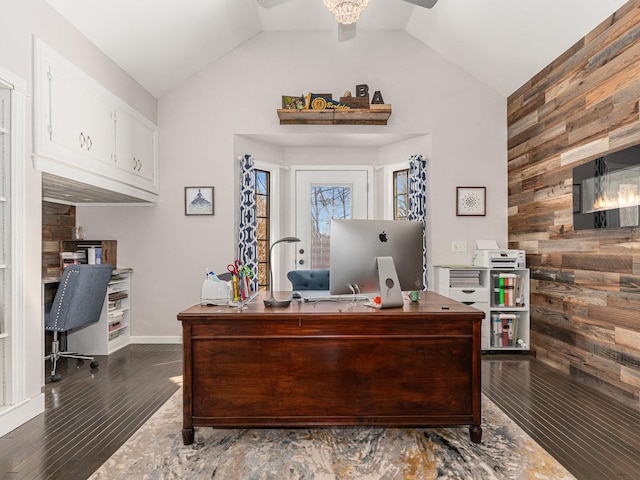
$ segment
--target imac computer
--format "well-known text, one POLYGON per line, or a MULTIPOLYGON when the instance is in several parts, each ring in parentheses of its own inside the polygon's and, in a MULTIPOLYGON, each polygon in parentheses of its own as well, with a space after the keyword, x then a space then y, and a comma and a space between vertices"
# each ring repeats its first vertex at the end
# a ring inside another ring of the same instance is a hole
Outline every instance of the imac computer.
POLYGON ((383 308, 403 306, 404 302, 402 291, 422 290, 423 286, 422 266, 423 262, 423 223, 418 221, 396 220, 341 220, 335 219, 331 221, 330 254, 330 293, 333 295, 355 293, 379 293, 381 301, 377 306, 383 308))

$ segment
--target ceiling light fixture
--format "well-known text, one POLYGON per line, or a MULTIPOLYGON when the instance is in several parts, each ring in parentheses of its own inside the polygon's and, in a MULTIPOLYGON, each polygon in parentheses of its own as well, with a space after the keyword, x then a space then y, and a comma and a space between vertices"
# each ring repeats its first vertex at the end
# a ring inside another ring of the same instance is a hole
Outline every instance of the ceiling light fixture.
POLYGON ((359 18, 361 12, 365 10, 369 3, 369 0, 323 0, 325 5, 334 16, 336 21, 340 24, 346 25, 355 23, 359 18))

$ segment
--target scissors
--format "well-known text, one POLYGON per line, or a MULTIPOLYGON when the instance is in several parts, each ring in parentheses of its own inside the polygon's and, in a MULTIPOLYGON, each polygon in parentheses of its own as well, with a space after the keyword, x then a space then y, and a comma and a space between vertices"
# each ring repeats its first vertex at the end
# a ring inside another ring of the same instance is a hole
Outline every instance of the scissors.
POLYGON ((253 273, 251 269, 247 265, 243 265, 239 267, 239 273, 240 275, 248 278, 252 278, 253 277, 253 273))
POLYGON ((241 263, 239 260, 235 260, 233 264, 228 264, 227 266, 227 270, 233 275, 238 275, 241 263))

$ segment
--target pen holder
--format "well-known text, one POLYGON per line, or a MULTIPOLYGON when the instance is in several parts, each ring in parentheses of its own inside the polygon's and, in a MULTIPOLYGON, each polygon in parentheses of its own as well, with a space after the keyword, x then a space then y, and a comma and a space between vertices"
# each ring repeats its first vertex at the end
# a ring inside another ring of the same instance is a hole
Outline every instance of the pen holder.
POLYGON ((245 302, 249 300, 251 293, 250 277, 243 275, 233 275, 231 279, 230 297, 230 304, 235 304, 239 310, 245 308, 245 302))

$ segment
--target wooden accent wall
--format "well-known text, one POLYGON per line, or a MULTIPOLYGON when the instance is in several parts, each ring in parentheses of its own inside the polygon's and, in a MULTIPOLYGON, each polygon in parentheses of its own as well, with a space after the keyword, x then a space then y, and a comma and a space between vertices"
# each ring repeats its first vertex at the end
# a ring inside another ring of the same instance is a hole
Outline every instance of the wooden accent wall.
POLYGON ((640 143, 640 0, 632 0, 508 98, 509 248, 525 249, 532 280, 531 312, 532 322, 532 352, 545 362, 640 409, 640 227, 630 227, 607 230, 572 231, 572 168, 600 156, 640 143))
POLYGON ((42 273, 43 277, 55 277, 61 275, 60 262, 60 240, 71 240, 72 236, 72 228, 76 223, 76 207, 72 206, 43 201, 42 204, 42 273))

